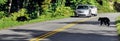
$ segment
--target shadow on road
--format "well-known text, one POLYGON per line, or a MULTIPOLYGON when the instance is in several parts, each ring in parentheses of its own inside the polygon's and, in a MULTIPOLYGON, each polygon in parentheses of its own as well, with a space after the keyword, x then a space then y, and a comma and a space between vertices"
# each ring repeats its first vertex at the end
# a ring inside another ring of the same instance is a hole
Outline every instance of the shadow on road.
MULTIPOLYGON (((99 25, 99 22, 97 21, 87 21, 85 22, 59 22, 57 23, 64 24, 68 24, 72 23, 83 24, 88 25, 86 24, 91 25, 99 25)), ((108 27, 116 27, 115 22, 110 22, 110 26, 108 27)))
POLYGON ((28 41, 30 37, 31 38, 31 37, 36 37, 39 36, 41 33, 45 33, 45 31, 39 31, 39 30, 27 30, 27 29, 10 29, 11 31, 18 32, 19 34, 14 34, 13 32, 12 34, 0 34, 0 41, 28 41), (24 35, 24 33, 30 33, 26 35, 24 35), (20 33, 22 33, 20 34, 20 33), (29 35, 30 34, 30 35, 29 35))
MULTIPOLYGON (((48 38, 45 38, 47 39, 42 41, 116 41, 117 37, 112 35, 104 35, 105 33, 114 34, 114 32, 117 32, 115 31, 99 30, 100 31, 87 30, 79 29, 71 28, 71 30, 76 31, 74 30, 86 31, 93 32, 91 33, 84 33, 74 32, 76 33, 72 32, 61 32, 54 35, 48 38)), ((40 36, 50 31, 33 30, 21 29, 9 29, 12 31, 22 33, 20 34, 12 34, 14 33, 10 34, 0 34, 0 41, 27 41, 30 39, 28 38, 40 36), (29 33, 26 35, 24 35, 24 33, 29 33)))
POLYGON ((103 35, 101 34, 109 33, 113 33, 115 32, 105 31, 104 32, 102 31, 88 31, 90 32, 94 32, 92 33, 71 33, 65 32, 61 32, 49 38, 47 38, 51 41, 117 41, 117 37, 116 36, 112 36, 111 34, 111 36, 107 35, 103 35), (98 33, 96 32, 100 32, 102 33, 96 34, 94 33, 98 33))
POLYGON ((69 16, 72 18, 89 18, 91 17, 81 16, 69 16))
MULTIPOLYGON (((106 30, 87 30, 75 28, 71 28, 67 30, 70 30, 70 32, 60 32, 56 34, 51 36, 52 37, 49 37, 42 41, 117 41, 117 38, 119 38, 115 35, 105 35, 108 34, 116 34, 116 31, 106 30), (81 31, 85 33, 83 33, 79 32, 81 31)), ((31 40, 28 38, 32 38, 40 36, 48 32, 51 32, 49 31, 38 30, 24 29, 10 29, 8 30, 13 31, 16 33, 6 34, 0 34, 0 41, 26 41, 31 40), (20 34, 17 34, 18 33, 20 34)), ((88 21, 84 22, 75 22, 73 23, 83 24, 88 25, 86 24, 91 25, 99 25, 99 22, 97 21, 88 21)), ((55 23, 64 24, 69 24, 74 22, 57 22, 55 23)), ((115 25, 116 27, 115 22, 110 22, 111 26, 110 24, 110 27, 115 27, 115 25)))

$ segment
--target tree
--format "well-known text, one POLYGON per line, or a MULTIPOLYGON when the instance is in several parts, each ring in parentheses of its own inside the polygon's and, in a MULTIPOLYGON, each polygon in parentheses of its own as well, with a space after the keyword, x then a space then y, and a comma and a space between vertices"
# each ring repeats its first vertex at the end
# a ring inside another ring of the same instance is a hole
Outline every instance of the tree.
POLYGON ((8 16, 9 16, 11 12, 12 0, 9 0, 9 5, 8 12, 8 16))
POLYGON ((4 4, 9 0, 0 0, 0 4, 4 4))

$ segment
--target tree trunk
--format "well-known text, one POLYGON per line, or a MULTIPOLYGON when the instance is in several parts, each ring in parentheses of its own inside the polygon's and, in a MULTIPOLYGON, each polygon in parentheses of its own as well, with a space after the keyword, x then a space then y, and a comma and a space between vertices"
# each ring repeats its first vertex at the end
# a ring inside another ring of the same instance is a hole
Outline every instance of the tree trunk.
POLYGON ((9 4, 8 11, 8 16, 9 16, 11 12, 12 0, 9 0, 9 4))
POLYGON ((17 9, 19 12, 20 6, 20 0, 17 0, 17 9))

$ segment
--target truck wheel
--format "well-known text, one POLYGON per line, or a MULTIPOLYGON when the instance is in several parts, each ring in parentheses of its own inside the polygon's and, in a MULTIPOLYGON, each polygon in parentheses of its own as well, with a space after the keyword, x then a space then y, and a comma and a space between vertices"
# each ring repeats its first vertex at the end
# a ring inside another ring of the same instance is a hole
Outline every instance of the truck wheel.
POLYGON ((97 14, 94 14, 94 16, 97 16, 97 14))

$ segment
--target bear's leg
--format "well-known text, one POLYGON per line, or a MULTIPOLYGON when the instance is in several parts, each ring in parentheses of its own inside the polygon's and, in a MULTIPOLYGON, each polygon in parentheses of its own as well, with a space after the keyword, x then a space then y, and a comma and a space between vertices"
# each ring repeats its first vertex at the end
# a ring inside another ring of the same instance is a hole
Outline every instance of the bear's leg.
POLYGON ((100 21, 100 25, 102 26, 103 22, 104 21, 100 21))
POLYGON ((108 22, 104 21, 104 24, 107 25, 107 23, 108 22))
POLYGON ((107 22, 107 26, 110 26, 110 22, 107 22))

